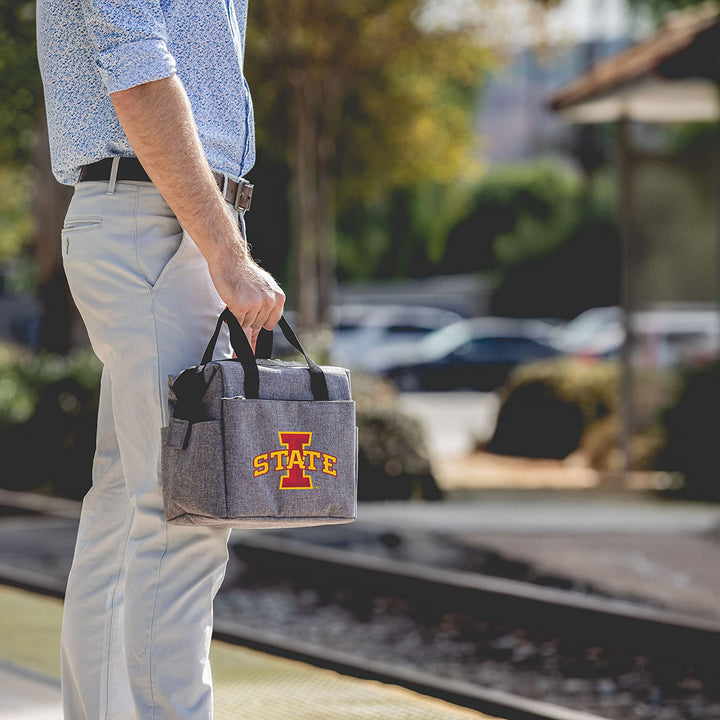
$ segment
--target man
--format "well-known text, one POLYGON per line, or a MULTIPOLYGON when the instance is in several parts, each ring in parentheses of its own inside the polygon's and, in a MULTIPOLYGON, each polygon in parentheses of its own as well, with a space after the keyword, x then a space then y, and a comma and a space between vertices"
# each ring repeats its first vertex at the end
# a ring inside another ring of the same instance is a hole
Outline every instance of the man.
MULTIPOLYGON (((159 483, 160 427, 167 424, 167 376, 198 362, 219 313, 227 304, 254 342, 261 327, 272 329, 281 317, 285 296, 274 279, 251 260, 243 235, 247 185, 237 184, 254 163, 254 123, 251 100, 243 72, 247 0, 37 0, 38 57, 44 85, 53 171, 58 181, 75 186, 62 234, 62 256, 69 284, 103 369, 92 487, 84 499, 77 543, 66 594, 62 638, 62 683, 65 720, 211 719, 212 690, 208 657, 212 623, 212 601, 226 571, 228 530, 172 526, 165 522, 159 483)), ((230 356, 226 335, 215 356, 230 356)))

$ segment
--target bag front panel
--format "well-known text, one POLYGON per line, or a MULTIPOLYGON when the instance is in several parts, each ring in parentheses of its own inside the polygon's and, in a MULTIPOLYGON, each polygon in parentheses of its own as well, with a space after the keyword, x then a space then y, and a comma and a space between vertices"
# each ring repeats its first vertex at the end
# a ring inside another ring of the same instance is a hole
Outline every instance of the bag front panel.
POLYGON ((354 401, 249 400, 242 398, 223 398, 223 420, 225 424, 225 461, 228 513, 229 517, 285 517, 290 518, 319 517, 355 518, 356 514, 357 452, 354 401))

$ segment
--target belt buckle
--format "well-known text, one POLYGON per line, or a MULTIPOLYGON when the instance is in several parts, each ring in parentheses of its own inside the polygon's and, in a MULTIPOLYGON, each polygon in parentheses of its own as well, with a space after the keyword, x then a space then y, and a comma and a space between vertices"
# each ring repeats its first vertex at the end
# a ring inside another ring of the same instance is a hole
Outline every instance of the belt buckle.
POLYGON ((254 185, 243 178, 241 178, 238 184, 237 192, 233 204, 237 211, 243 214, 249 210, 251 205, 251 201, 254 185))

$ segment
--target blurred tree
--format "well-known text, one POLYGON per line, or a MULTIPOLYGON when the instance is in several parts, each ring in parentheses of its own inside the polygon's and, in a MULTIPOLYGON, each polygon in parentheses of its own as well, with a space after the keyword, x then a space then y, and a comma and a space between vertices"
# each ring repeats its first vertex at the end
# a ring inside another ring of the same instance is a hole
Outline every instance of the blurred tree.
POLYGON ((536 199, 536 210, 518 214, 518 219, 510 230, 496 237, 493 244, 495 257, 500 273, 500 281, 490 304, 494 314, 522 317, 547 317, 570 318, 591 307, 613 305, 619 302, 620 247, 616 219, 616 186, 612 174, 599 174, 590 190, 577 178, 559 177, 552 183, 550 173, 546 185, 536 199))
POLYGON ((545 161, 502 167, 490 172, 476 188, 468 209, 448 234, 445 251, 434 271, 444 273, 490 272, 495 275, 497 286, 491 309, 497 314, 524 317, 571 317, 588 307, 613 304, 617 301, 619 264, 617 230, 615 224, 615 185, 611 175, 600 173, 592 187, 588 189, 578 172, 567 166, 545 161))
POLYGON ((17 257, 24 249, 32 232, 32 221, 29 204, 27 198, 31 191, 31 177, 27 168, 18 168, 5 166, 0 166, 0 263, 17 257))
POLYGON ((0 0, 0 70, 4 80, 0 87, 0 162, 27 163, 32 159, 37 111, 42 101, 42 88, 37 64, 35 38, 35 3, 31 0, 0 0))
POLYGON ((583 191, 580 176, 570 168, 556 163, 538 161, 530 163, 500 167, 490 172, 477 186, 467 212, 449 233, 446 250, 441 263, 441 270, 450 273, 508 268, 552 252, 566 239, 577 219, 579 194, 583 191))
POLYGON ((707 0, 629 0, 630 6, 636 9, 645 9, 650 11, 656 21, 660 21, 668 11, 686 8, 694 5, 707 4, 707 0))
POLYGON ((56 182, 51 172, 42 87, 36 56, 35 3, 31 0, 0 0, 0 71, 4 77, 0 88, 0 162, 3 166, 3 176, 23 189, 23 193, 4 194, 1 247, 4 260, 11 255, 33 250, 36 262, 37 293, 43 307, 39 341, 42 347, 58 352, 67 352, 70 346, 70 329, 74 312, 61 265, 59 234, 71 189, 56 182), (33 223, 28 222, 27 214, 32 206, 33 223), (27 171, 34 166, 34 172, 27 171))
POLYGON ((300 326, 326 325, 333 292, 336 259, 334 223, 337 211, 353 203, 370 204, 395 187, 422 179, 442 181, 478 171, 469 151, 473 141, 470 107, 483 70, 492 62, 489 53, 478 44, 473 22, 454 27, 424 27, 420 21, 424 0, 346 0, 343 4, 326 0, 296 0, 290 4, 274 0, 255 0, 250 6, 247 63, 257 115, 258 144, 262 152, 273 153, 287 161, 292 170, 295 270, 295 290, 300 326))
POLYGON ((447 182, 439 182, 428 178, 394 188, 368 206, 358 202, 349 204, 339 212, 337 226, 338 244, 338 278, 343 279, 364 280, 406 277, 424 277, 440 272, 446 252, 447 239, 453 228, 466 216, 477 193, 477 182, 460 178, 447 182))

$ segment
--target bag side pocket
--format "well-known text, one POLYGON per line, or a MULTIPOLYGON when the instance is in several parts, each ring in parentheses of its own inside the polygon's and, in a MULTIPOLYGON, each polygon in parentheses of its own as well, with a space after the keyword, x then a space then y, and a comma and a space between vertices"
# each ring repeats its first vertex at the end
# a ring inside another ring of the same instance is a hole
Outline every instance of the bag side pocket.
POLYGON ((226 517, 227 513, 222 427, 221 420, 192 423, 184 449, 178 446, 171 426, 161 428, 161 479, 166 518, 177 523, 190 525, 207 524, 203 519, 226 517))

